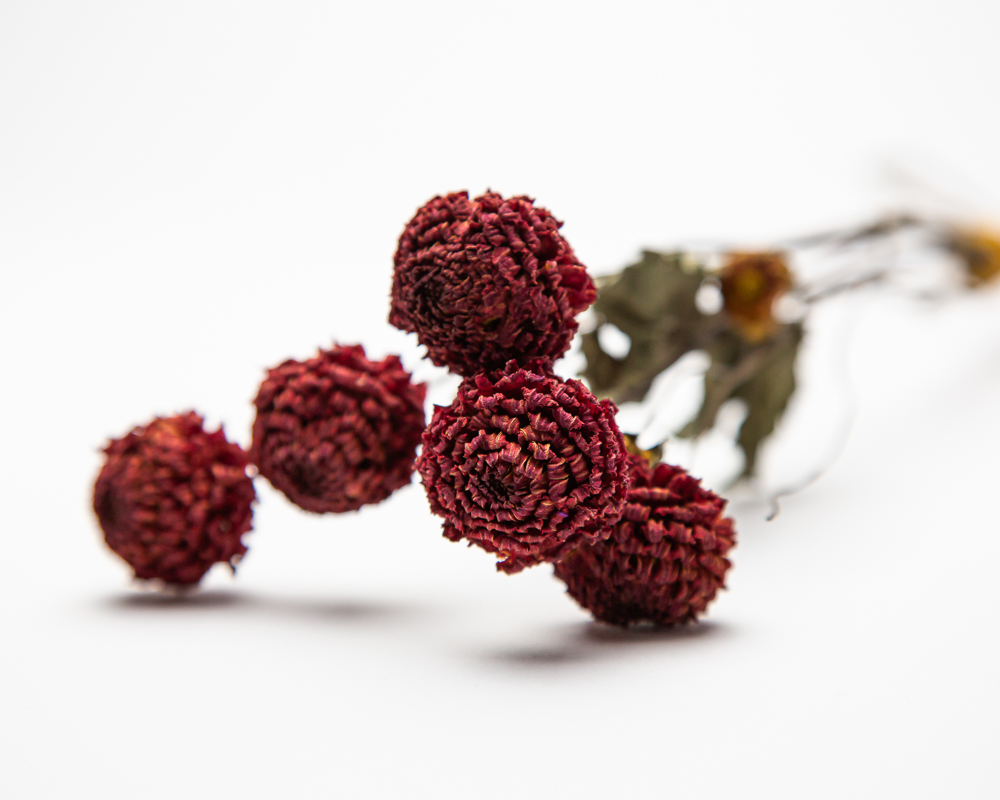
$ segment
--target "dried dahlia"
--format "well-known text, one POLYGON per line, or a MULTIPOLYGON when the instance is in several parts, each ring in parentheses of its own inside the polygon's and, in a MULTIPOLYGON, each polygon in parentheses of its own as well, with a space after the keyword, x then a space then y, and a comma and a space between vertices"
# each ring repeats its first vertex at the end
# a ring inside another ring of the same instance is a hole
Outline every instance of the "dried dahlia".
POLYGON ((362 346, 335 346, 329 350, 320 350, 317 356, 303 362, 288 360, 269 371, 258 392, 250 458, 263 476, 292 502, 307 511, 317 513, 354 511, 365 504, 378 503, 411 480, 416 452, 425 424, 424 410, 425 384, 413 384, 397 356, 389 356, 378 362, 367 359, 362 346))
POLYGON ((526 196, 505 199, 492 191, 470 201, 466 191, 433 198, 416 213, 401 235, 394 258, 394 274, 389 322, 404 331, 415 332, 434 363, 465 376, 503 367, 511 358, 522 364, 534 357, 556 359, 566 352, 578 327, 575 316, 595 302, 596 289, 585 269, 559 231, 562 223, 526 196))
POLYGON ((108 546, 132 567, 137 578, 161 580, 169 584, 186 585, 196 584, 215 562, 232 564, 247 551, 240 538, 251 529, 254 490, 252 480, 247 476, 248 456, 238 445, 228 442, 222 430, 205 432, 202 417, 193 412, 172 417, 157 418, 144 427, 137 427, 121 439, 112 440, 104 451, 108 457, 95 483, 93 506, 108 546))
POLYGON ((725 311, 731 316, 740 332, 748 341, 757 342, 773 333, 777 323, 773 315, 773 302, 792 286, 792 278, 783 254, 779 252, 736 252, 728 254, 719 275, 725 311))
POLYGON ((562 380, 550 372, 550 362, 538 360, 521 368, 512 359, 503 371, 465 378, 451 407, 437 407, 423 438, 423 451, 417 463, 433 513, 445 518, 443 535, 454 542, 463 538, 503 557, 497 568, 511 574, 543 560, 555 560, 577 544, 608 536, 624 505, 627 488, 627 466, 623 438, 614 421, 615 407, 609 400, 599 401, 577 380, 562 380))
POLYGON ((555 565, 555 575, 566 583, 568 593, 600 621, 623 626, 647 620, 663 627, 693 621, 724 586, 724 577, 731 563, 724 557, 736 542, 731 518, 721 517, 725 502, 681 468, 663 463, 653 467, 641 456, 629 455, 631 484, 625 509, 609 540, 583 543, 555 565))

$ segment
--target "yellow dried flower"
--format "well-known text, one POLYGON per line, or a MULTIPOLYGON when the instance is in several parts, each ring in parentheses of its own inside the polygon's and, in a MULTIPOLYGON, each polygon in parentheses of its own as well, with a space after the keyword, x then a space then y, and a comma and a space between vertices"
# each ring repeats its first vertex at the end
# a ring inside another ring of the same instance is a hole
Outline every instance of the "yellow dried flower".
POLYGON ((785 255, 780 252, 734 252, 728 254, 719 275, 725 311, 730 315, 742 335, 750 342, 758 342, 770 335, 777 325, 773 312, 773 302, 793 285, 792 277, 787 265, 785 255))
POLYGON ((995 280, 1000 274, 1000 230, 981 227, 980 228, 958 229, 951 232, 948 241, 948 247, 961 261, 966 271, 966 280, 969 286, 977 287, 995 280))

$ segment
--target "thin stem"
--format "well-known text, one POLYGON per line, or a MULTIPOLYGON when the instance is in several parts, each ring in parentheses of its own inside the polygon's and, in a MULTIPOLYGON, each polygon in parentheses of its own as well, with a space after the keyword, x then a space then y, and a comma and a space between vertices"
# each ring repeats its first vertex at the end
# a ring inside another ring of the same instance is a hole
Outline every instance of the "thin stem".
POLYGON ((827 246, 843 247, 871 240, 893 235, 903 230, 926 227, 932 227, 932 223, 915 215, 903 213, 897 215, 885 217, 874 222, 857 227, 822 232, 788 239, 777 243, 783 249, 806 249, 827 246))

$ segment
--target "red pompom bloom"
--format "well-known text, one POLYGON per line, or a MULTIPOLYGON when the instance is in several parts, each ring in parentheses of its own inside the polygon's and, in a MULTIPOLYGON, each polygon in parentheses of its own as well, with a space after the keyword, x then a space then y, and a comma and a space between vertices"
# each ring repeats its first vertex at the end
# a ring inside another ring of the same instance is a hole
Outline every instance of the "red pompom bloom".
POLYGON ((497 568, 511 574, 543 560, 555 560, 578 543, 607 536, 622 512, 627 490, 627 465, 623 438, 614 421, 615 406, 608 400, 598 402, 581 382, 554 377, 547 362, 532 362, 522 369, 512 360, 502 372, 465 379, 452 406, 437 408, 423 438, 423 451, 417 463, 433 513, 445 518, 443 535, 454 542, 463 538, 503 557, 497 568))
POLYGON ((562 224, 527 197, 504 198, 492 191, 470 202, 466 191, 432 199, 418 211, 401 235, 394 259, 395 266, 389 322, 398 328, 416 333, 432 361, 466 377, 503 366, 512 359, 522 363, 533 357, 556 359, 566 352, 578 327, 575 316, 594 302, 597 289, 559 230, 562 224))
POLYGON ((255 400, 257 415, 254 423, 250 457, 264 477, 298 506, 313 513, 346 512, 386 499, 393 491, 410 482, 425 420, 423 407, 426 386, 412 383, 396 355, 378 362, 367 359, 362 346, 335 346, 302 363, 291 359, 268 371, 255 400))
POLYGON ((731 519, 722 517, 725 501, 707 489, 680 467, 661 463, 652 468, 642 456, 628 456, 632 481, 625 509, 609 540, 582 544, 555 565, 555 575, 566 583, 568 593, 599 620, 623 626, 647 620, 663 627, 695 620, 722 587, 730 562, 724 557, 736 541, 731 519))
POLYGON ((138 579, 160 579, 169 584, 188 585, 197 583, 215 562, 231 564, 247 551, 240 538, 250 530, 255 493, 251 479, 246 475, 247 455, 238 445, 228 442, 222 430, 205 432, 201 416, 191 412, 178 416, 155 419, 144 427, 137 427, 121 439, 113 440, 105 449, 107 459, 95 484, 93 506, 108 545, 132 567, 138 579))

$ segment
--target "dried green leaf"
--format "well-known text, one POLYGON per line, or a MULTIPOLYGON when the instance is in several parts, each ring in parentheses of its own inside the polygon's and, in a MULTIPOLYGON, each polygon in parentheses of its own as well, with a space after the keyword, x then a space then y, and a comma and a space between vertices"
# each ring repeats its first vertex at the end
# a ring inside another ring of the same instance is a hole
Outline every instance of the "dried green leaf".
POLYGON ((683 438, 692 438, 702 435, 714 426, 719 409, 729 399, 740 398, 748 405, 748 413, 739 431, 737 443, 745 454, 745 464, 741 477, 750 476, 755 473, 759 448, 763 441, 772 434, 795 389, 795 363, 803 333, 801 323, 780 326, 769 339, 759 343, 749 343, 733 330, 720 334, 708 351, 712 361, 704 379, 704 398, 698 413, 676 436, 683 438))
POLYGON ((700 330, 708 318, 697 309, 695 296, 705 277, 704 269, 684 254, 644 251, 639 262, 624 269, 620 274, 601 281, 594 308, 599 320, 598 329, 584 336, 582 346, 587 363, 584 374, 593 391, 600 396, 610 396, 617 402, 643 399, 657 376, 696 346, 700 330), (630 338, 630 350, 624 358, 615 358, 601 348, 598 334, 600 326, 612 324, 630 338))
POLYGON ((754 475, 756 469, 758 452, 761 443, 772 434, 796 389, 795 365, 803 333, 802 325, 796 324, 786 327, 788 335, 780 338, 770 359, 752 378, 744 383, 734 392, 734 396, 742 399, 748 404, 748 414, 741 427, 737 441, 745 456, 745 464, 741 477, 754 475))

